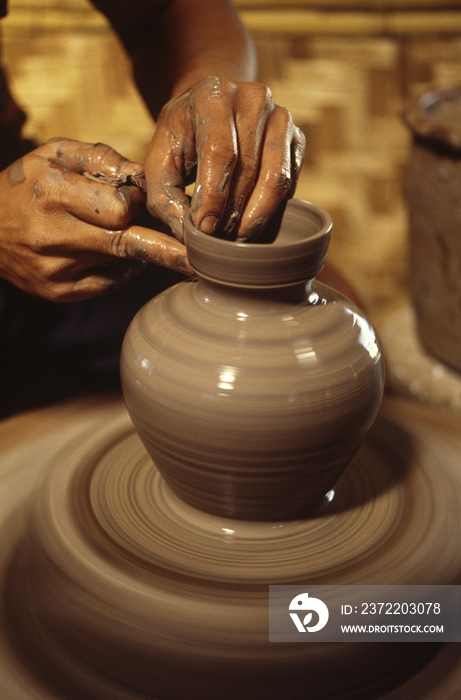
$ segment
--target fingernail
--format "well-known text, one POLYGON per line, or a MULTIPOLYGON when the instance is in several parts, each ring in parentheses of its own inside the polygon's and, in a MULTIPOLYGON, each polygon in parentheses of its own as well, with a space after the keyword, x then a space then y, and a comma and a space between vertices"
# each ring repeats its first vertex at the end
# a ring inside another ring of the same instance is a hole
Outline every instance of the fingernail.
POLYGON ((216 215, 210 214, 205 216, 201 223, 199 227, 201 231, 207 234, 214 234, 219 224, 219 219, 216 215))

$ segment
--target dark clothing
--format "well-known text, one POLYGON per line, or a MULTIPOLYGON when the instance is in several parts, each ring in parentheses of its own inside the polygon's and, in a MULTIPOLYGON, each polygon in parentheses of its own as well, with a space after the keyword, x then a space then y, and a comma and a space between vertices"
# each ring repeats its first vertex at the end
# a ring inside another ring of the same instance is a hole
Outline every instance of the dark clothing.
POLYGON ((182 275, 149 264, 144 274, 123 290, 107 296, 72 303, 55 303, 27 294, 4 280, 0 280, 0 418, 27 409, 91 393, 116 391, 120 389, 119 370, 119 357, 125 331, 136 311, 161 290, 183 279, 182 275))

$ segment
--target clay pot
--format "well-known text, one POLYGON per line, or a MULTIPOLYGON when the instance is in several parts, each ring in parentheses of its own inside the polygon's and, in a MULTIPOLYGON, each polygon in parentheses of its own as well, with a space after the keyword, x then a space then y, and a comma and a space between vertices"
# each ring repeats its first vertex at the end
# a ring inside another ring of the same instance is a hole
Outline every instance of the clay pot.
POLYGON ((318 508, 354 455, 375 418, 383 392, 383 365, 379 339, 370 323, 353 303, 327 286, 313 281, 324 265, 332 224, 328 213, 308 203, 292 199, 281 218, 266 233, 272 242, 246 244, 213 238, 194 228, 189 217, 186 222, 186 239, 189 261, 197 276, 160 294, 140 310, 127 331, 122 351, 121 364, 122 387, 129 414, 151 458, 172 490, 187 503, 208 513, 248 520, 287 519, 318 508))
POLYGON ((405 119, 412 132, 413 140, 407 171, 406 189, 409 220, 409 274, 419 336, 426 350, 436 358, 461 372, 461 145, 461 87, 449 90, 436 91, 410 101, 405 112, 405 119))

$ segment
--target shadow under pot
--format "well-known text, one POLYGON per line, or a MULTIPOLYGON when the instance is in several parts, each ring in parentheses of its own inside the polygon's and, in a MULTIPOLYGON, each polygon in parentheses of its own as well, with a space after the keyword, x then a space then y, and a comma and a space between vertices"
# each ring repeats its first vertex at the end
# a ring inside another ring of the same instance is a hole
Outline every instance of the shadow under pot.
POLYGON ((328 213, 309 203, 296 199, 289 201, 269 243, 239 243, 210 237, 193 226, 189 215, 185 223, 188 258, 197 276, 160 293, 138 312, 126 333, 121 358, 122 387, 128 412, 152 460, 171 489, 188 504, 212 514, 247 520, 274 520, 295 518, 316 511, 356 452, 375 419, 382 398, 384 379, 382 352, 376 332, 359 308, 339 293, 314 279, 324 266, 332 225, 328 213))

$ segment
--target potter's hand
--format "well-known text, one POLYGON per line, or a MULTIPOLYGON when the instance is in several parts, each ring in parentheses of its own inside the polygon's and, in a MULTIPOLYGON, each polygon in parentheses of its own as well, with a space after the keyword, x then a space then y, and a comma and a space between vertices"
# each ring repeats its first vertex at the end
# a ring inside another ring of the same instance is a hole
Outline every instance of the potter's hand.
POLYGON ((130 184, 142 171, 141 165, 128 161, 108 146, 58 139, 47 143, 14 163, 0 174, 0 275, 25 291, 54 301, 70 301, 101 295, 119 288, 140 271, 145 260, 190 273, 184 246, 171 236, 129 223, 145 208, 145 196, 139 188, 130 184), (118 187, 105 183, 104 178, 109 182, 128 183, 118 187), (89 176, 96 176, 103 181, 92 181, 89 176))
POLYGON ((160 114, 156 130, 145 160, 145 166, 149 211, 169 225, 177 237, 182 241, 182 220, 189 203, 184 189, 197 170, 195 190, 190 204, 194 224, 210 235, 219 229, 232 238, 242 240, 255 238, 286 196, 293 196, 304 153, 305 139, 286 110, 274 104, 269 89, 260 83, 233 83, 214 78, 206 78, 168 103, 160 114))

